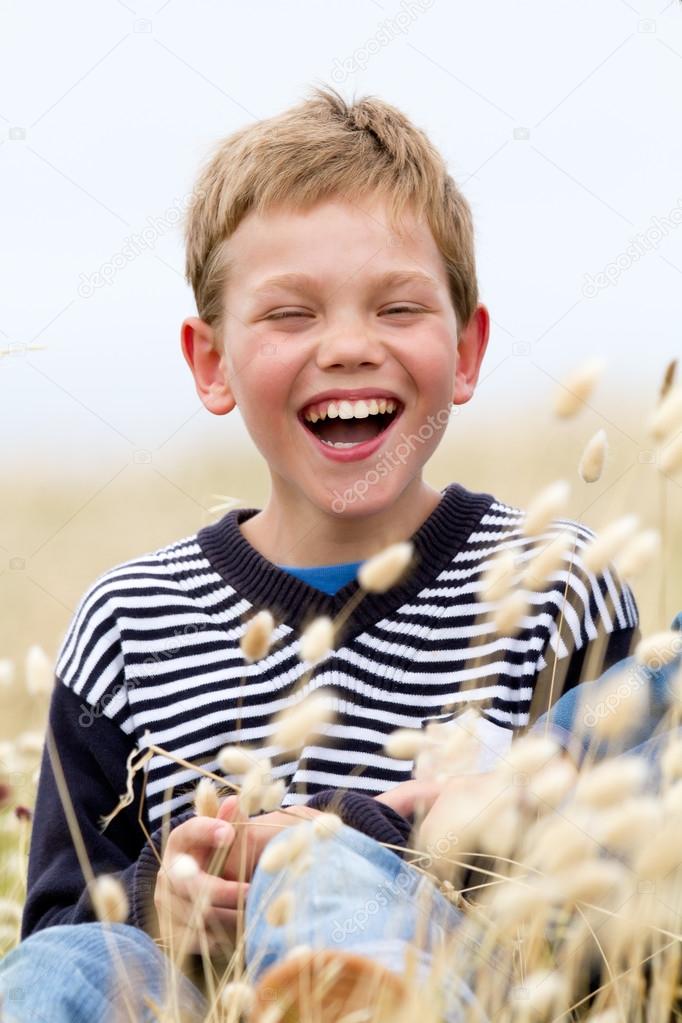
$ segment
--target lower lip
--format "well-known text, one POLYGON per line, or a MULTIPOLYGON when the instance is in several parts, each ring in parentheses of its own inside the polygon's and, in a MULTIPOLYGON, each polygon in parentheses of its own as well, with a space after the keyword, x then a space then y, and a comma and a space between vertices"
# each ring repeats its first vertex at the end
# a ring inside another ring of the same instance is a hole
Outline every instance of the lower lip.
POLYGON ((376 452, 390 434, 402 415, 402 409, 394 418, 388 427, 373 439, 359 443, 351 448, 335 448, 322 442, 312 431, 302 424, 302 428, 306 434, 312 441, 317 449, 327 458, 336 462, 354 462, 362 460, 370 456, 376 452))

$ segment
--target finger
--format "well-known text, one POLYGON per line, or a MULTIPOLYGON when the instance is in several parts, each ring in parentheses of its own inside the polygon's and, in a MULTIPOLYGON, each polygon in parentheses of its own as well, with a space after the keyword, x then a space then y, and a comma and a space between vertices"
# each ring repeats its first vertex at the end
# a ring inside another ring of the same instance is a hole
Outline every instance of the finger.
POLYGON ((241 884, 237 881, 229 880, 209 875, 205 875, 209 881, 205 889, 199 888, 200 892, 206 891, 207 895, 202 896, 207 899, 209 909, 222 908, 234 909, 241 905, 245 905, 249 889, 249 883, 241 884))
POLYGON ((173 900, 179 899, 191 905, 201 901, 207 906, 226 907, 232 908, 240 905, 240 888, 242 889, 241 904, 245 902, 249 887, 248 882, 240 885, 238 881, 225 879, 217 876, 201 872, 197 875, 189 878, 174 878, 171 873, 169 877, 169 886, 173 900))
POLYGON ((174 931, 180 928, 198 930, 211 928, 215 930, 223 926, 232 926, 240 915, 244 915, 242 911, 235 908, 217 907, 209 906, 205 908, 202 915, 197 906, 185 902, 182 906, 176 904, 171 910, 168 916, 167 924, 173 927, 174 931))
POLYGON ((238 816, 239 810, 239 794, 233 794, 224 798, 221 803, 218 810, 218 818, 227 821, 232 821, 238 816))
POLYGON ((235 836, 235 829, 226 821, 210 817, 197 816, 186 821, 176 827, 170 832, 164 856, 170 860, 180 853, 187 853, 193 856, 202 868, 217 849, 227 849, 231 846, 235 836))

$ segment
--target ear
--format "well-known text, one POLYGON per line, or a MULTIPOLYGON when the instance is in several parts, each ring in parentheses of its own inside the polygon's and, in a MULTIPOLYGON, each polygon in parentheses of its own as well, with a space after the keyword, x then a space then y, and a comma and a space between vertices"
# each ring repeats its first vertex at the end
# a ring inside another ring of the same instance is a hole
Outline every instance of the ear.
POLYGON ((480 369, 487 346, 489 336, 490 320, 487 308, 483 305, 479 304, 466 325, 462 330, 459 337, 453 403, 457 405, 467 403, 473 395, 478 379, 480 369))
POLYGON ((205 407, 214 414, 223 415, 231 411, 236 405, 236 400, 230 388, 225 363, 225 356, 221 354, 219 341, 211 327, 198 317, 189 317, 184 320, 181 327, 181 346, 184 357, 187 362, 194 377, 197 393, 205 407))

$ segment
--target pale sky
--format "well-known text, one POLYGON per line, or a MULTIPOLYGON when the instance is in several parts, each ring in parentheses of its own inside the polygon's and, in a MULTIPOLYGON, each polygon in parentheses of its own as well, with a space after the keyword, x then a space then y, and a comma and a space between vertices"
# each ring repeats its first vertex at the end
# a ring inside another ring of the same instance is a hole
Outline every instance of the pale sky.
POLYGON ((175 1, 15 2, 2 6, 0 41, 0 207, 1 237, 0 374, 5 465, 45 462, 64 470, 174 443, 210 445, 245 437, 238 414, 217 418, 202 409, 179 347, 179 324, 197 310, 183 274, 182 240, 177 218, 203 159, 220 137, 303 99, 309 86, 328 81, 349 98, 375 93, 397 106, 430 135, 472 206, 475 221, 480 293, 492 316, 492 332, 474 412, 480 418, 522 414, 553 383, 591 355, 602 355, 610 365, 608 398, 627 421, 628 399, 654 395, 665 364, 682 350, 682 2, 614 0, 454 0, 256 0, 249 4, 175 1), (150 247, 112 273, 112 261, 147 227, 150 247), (108 265, 111 283, 94 288, 93 275, 108 265))

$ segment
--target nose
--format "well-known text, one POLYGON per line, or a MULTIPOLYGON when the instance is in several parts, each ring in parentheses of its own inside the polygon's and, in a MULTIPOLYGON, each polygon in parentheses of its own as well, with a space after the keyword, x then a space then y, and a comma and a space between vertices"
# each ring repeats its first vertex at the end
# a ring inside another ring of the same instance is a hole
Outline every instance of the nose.
POLYGON ((366 325, 355 322, 334 327, 325 332, 319 340, 316 352, 316 361, 319 369, 331 369, 337 367, 347 368, 379 366, 385 361, 385 350, 380 340, 366 325))

